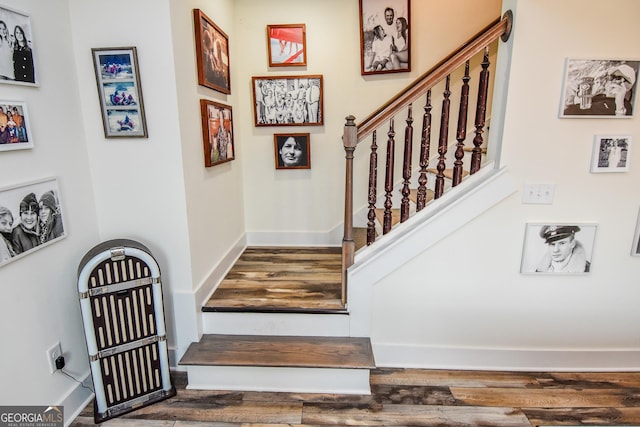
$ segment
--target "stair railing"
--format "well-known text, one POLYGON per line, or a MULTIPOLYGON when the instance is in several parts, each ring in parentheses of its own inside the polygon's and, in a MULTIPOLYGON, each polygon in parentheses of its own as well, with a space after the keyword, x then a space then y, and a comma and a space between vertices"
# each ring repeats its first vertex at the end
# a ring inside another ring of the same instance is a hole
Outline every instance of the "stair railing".
POLYGON ((426 97, 420 137, 419 168, 415 198, 416 212, 424 208, 430 198, 436 199, 444 195, 447 164, 446 157, 450 141, 448 135, 451 105, 451 80, 458 74, 462 74, 459 92, 459 105, 454 158, 451 176, 451 187, 461 183, 465 175, 472 175, 481 168, 488 98, 489 78, 489 46, 500 38, 504 41, 508 40, 512 26, 512 12, 508 11, 417 79, 357 125, 354 116, 347 116, 343 134, 343 143, 346 155, 344 234, 342 244, 342 301, 346 304, 347 269, 354 263, 355 250, 354 231, 354 156, 356 147, 371 135, 367 205, 367 245, 373 244, 377 233, 376 218, 381 222, 382 234, 390 233, 393 223, 393 190, 395 186, 395 136, 394 119, 406 110, 402 164, 400 222, 406 221, 410 215, 410 206, 413 147, 413 103, 421 97, 426 97), (465 147, 464 143, 467 133, 467 118, 469 114, 470 80, 470 62, 478 55, 481 59, 479 74, 472 147, 465 147), (432 157, 430 151, 433 124, 432 116, 434 105, 432 101, 432 89, 443 85, 437 154, 432 157), (384 181, 378 179, 377 131, 388 122, 384 181), (379 181, 384 194, 384 211, 381 221, 376 214, 379 181), (463 171, 463 159, 467 150, 472 153, 468 172, 463 171), (427 189, 429 172, 436 176, 433 190, 427 189), (435 168, 429 168, 435 162, 435 168))

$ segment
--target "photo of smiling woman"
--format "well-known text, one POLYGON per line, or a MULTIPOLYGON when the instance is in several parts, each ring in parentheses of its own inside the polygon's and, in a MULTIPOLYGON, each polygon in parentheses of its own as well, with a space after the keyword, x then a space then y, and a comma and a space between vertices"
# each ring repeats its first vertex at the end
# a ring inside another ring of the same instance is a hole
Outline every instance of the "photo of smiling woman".
POLYGON ((49 243, 65 237, 57 180, 53 179, 6 189, 0 191, 0 266, 35 250, 47 246, 49 243))
POLYGON ((276 169, 310 169, 310 144, 309 146, 310 137, 310 133, 296 133, 292 134, 274 134, 274 147, 275 153, 276 169))

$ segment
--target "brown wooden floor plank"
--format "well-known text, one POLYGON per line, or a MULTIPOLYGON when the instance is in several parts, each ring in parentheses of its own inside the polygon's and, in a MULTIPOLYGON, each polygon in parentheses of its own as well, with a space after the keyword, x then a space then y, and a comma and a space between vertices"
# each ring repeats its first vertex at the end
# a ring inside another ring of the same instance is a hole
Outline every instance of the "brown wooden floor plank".
POLYGON ((491 388, 470 388, 452 387, 451 391, 453 395, 461 404, 479 406, 498 406, 535 407, 623 407, 638 406, 640 402, 640 389, 629 389, 625 390, 617 389, 535 389, 491 388))
POLYGON ((370 340, 365 338, 323 337, 265 336, 239 335, 220 335, 212 334, 203 336, 200 342, 191 344, 180 362, 181 365, 239 366, 306 367, 369 369, 375 366, 370 340))
POLYGON ((471 387, 533 387, 540 386, 540 378, 547 378, 547 374, 520 372, 471 371, 451 370, 394 369, 390 368, 379 368, 371 372, 371 384, 415 385, 420 386, 448 386, 471 387))
MULTIPOLYGON (((580 425, 603 426, 640 426, 640 405, 636 383, 639 373, 539 373, 429 370, 378 368, 371 374, 372 394, 367 396, 293 393, 270 393, 231 391, 186 390, 186 373, 172 372, 173 382, 177 389, 176 396, 103 423, 101 427, 258 427, 344 425, 412 425, 469 427, 474 426, 576 426, 580 425), (483 392, 483 396, 475 395, 475 400, 460 400, 460 390, 483 392), (568 406, 540 407, 506 405, 505 402, 542 405, 559 405, 563 400, 568 406), (608 405, 597 407, 582 407, 574 405, 592 405, 598 402, 608 405), (447 380, 458 393, 448 392, 447 380)), ((90 403, 72 423, 72 427, 93 427, 93 403, 90 403)))
POLYGON ((522 408, 523 412, 528 418, 533 426, 576 426, 581 425, 604 426, 636 426, 640 425, 640 407, 632 408, 522 408))
POLYGON ((319 312, 345 310, 342 300, 341 247, 248 247, 239 258, 204 306, 202 311, 314 311, 319 312))
POLYGON ((378 405, 354 407, 349 405, 339 406, 327 404, 306 404, 303 409, 303 424, 344 425, 395 426, 486 426, 532 427, 521 411, 513 408, 490 408, 468 407, 434 406, 392 405, 378 405))

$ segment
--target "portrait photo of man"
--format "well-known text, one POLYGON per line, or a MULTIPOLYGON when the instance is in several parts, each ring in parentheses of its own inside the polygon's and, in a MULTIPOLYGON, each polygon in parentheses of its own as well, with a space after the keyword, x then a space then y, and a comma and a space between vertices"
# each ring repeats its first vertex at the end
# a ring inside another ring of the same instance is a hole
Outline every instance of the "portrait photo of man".
POLYGON ((585 274, 591 271, 591 260, 595 236, 596 226, 589 224, 527 224, 521 272, 526 273, 573 274, 585 274))

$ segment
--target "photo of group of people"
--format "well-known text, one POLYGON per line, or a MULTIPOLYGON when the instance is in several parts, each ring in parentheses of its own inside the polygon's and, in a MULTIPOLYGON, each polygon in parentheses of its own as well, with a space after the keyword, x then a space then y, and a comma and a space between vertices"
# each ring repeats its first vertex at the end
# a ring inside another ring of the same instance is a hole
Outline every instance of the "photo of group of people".
POLYGON ((105 137, 125 137, 146 136, 146 126, 137 65, 136 49, 132 47, 119 49, 93 49, 94 62, 103 118, 105 137))
POLYGON ((0 266, 60 238, 65 236, 58 186, 54 179, 37 183, 9 189, 0 192, 0 266))
POLYGON ((409 0, 360 0, 361 44, 361 66, 363 75, 381 73, 410 71, 410 29, 409 25, 410 5, 409 0))
POLYGON ((19 149, 32 148, 33 144, 31 138, 31 133, 28 127, 27 109, 25 104, 21 102, 7 101, 0 101, 0 151, 5 151, 19 149))
POLYGON ((289 125, 323 125, 322 76, 301 76, 299 77, 253 77, 254 94, 255 104, 254 117, 256 126, 289 125))
POLYGON ((0 7, 0 83, 36 84, 33 48, 30 20, 28 16, 13 10, 4 7, 0 7))

